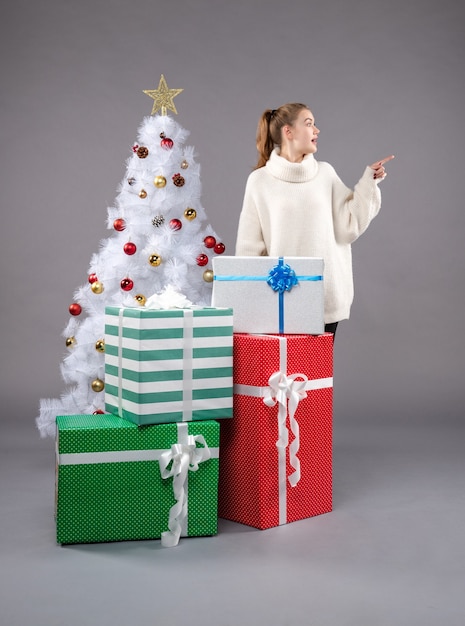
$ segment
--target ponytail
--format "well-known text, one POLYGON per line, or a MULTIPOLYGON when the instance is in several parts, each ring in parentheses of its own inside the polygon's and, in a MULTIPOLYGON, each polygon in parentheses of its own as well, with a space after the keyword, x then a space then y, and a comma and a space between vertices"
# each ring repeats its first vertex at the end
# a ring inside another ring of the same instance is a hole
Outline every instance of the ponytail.
POLYGON ((281 145, 281 130, 284 125, 293 125, 300 111, 308 108, 305 104, 297 103, 291 103, 282 106, 277 109, 268 109, 264 111, 259 120, 256 137, 256 145, 259 156, 255 169, 263 167, 269 159, 274 148, 281 145))
POLYGON ((272 137, 270 126, 276 114, 276 110, 267 109, 260 117, 257 129, 256 144, 259 155, 258 161, 256 167, 256 169, 263 167, 270 157, 275 145, 275 142, 272 137))

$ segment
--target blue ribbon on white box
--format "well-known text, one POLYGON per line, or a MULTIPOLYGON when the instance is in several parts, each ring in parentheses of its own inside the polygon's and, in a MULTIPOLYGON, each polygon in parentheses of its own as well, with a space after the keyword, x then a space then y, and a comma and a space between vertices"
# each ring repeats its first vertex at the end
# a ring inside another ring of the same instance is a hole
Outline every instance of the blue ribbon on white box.
POLYGON ((323 280, 323 275, 297 275, 290 265, 284 262, 284 258, 279 256, 278 264, 272 267, 267 275, 262 276, 244 275, 214 275, 214 280, 219 281, 266 281, 273 291, 277 292, 278 296, 279 318, 279 333, 284 335, 284 296, 285 292, 289 292, 301 281, 318 281, 323 280))

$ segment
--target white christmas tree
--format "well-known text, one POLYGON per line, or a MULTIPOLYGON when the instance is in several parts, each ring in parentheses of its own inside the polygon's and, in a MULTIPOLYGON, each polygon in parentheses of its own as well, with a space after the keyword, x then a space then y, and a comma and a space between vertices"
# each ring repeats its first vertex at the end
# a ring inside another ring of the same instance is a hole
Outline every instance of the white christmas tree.
POLYGON ((61 373, 67 387, 60 399, 42 399, 36 423, 42 436, 55 435, 55 420, 57 415, 104 413, 104 315, 106 306, 144 306, 148 298, 168 287, 179 292, 196 305, 210 305, 212 281, 211 256, 224 253, 225 248, 209 224, 201 200, 200 166, 195 160, 194 147, 184 145, 189 134, 166 111, 177 113, 173 100, 183 89, 169 89, 162 74, 158 89, 143 91, 154 100, 151 116, 144 118, 127 162, 126 173, 119 187, 114 207, 107 208, 107 226, 113 233, 101 242, 100 250, 91 257, 87 283, 77 289, 69 309, 70 319, 62 334, 66 339, 67 353, 61 365, 61 373))

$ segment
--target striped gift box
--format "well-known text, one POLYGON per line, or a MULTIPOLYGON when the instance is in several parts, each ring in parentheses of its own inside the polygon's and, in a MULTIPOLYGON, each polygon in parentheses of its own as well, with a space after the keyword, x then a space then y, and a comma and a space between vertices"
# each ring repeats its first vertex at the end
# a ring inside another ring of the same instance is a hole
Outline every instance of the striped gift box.
POLYGON ((228 418, 232 417, 233 391, 232 375, 233 355, 233 331, 232 308, 193 307, 188 309, 157 310, 113 307, 105 307, 105 397, 106 411, 139 425, 228 418))

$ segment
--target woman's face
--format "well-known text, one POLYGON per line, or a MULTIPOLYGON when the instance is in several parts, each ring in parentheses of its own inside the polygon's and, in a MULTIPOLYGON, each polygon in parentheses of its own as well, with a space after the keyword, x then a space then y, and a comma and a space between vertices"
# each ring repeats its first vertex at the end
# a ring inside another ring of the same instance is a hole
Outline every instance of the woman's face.
POLYGON ((287 137, 293 145, 293 150, 304 155, 307 154, 314 154, 317 150, 317 141, 320 130, 315 125, 314 117, 311 111, 307 109, 302 109, 299 113, 293 125, 284 127, 287 137))

